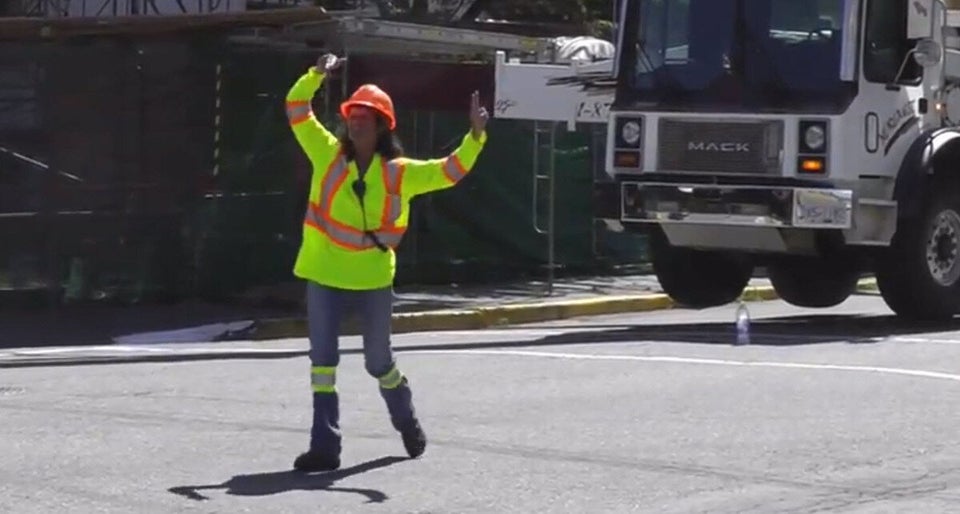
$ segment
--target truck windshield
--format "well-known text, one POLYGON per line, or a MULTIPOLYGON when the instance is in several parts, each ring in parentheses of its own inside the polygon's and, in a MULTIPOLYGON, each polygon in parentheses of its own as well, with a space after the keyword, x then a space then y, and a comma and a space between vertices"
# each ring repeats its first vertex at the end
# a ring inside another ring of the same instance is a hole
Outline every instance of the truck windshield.
POLYGON ((840 72, 844 0, 628 0, 624 29, 618 104, 639 103, 664 109, 691 108, 718 110, 836 111, 845 108, 855 93, 855 84, 842 82, 840 72))

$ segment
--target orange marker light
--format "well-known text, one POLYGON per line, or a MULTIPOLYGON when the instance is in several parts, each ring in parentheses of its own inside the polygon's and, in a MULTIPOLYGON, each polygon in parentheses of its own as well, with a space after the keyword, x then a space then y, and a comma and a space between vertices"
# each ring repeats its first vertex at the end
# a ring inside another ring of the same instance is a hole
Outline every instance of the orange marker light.
POLYGON ((819 173, 823 172, 824 168, 824 162, 820 159, 803 159, 801 162, 801 169, 805 172, 815 173, 819 173))
POLYGON ((614 158, 614 163, 616 167, 637 168, 640 166, 640 154, 635 152, 616 152, 614 158))

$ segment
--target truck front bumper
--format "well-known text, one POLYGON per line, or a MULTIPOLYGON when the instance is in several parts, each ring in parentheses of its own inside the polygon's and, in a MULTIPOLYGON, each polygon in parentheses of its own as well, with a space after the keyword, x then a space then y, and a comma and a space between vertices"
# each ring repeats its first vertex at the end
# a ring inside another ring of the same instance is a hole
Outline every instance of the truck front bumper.
MULTIPOLYGON (((814 229, 850 229, 853 223, 854 195, 852 190, 812 187, 763 186, 688 184, 624 181, 619 183, 619 220, 623 223, 679 223, 684 224, 814 229)), ((605 212, 612 214, 608 206, 605 212)))

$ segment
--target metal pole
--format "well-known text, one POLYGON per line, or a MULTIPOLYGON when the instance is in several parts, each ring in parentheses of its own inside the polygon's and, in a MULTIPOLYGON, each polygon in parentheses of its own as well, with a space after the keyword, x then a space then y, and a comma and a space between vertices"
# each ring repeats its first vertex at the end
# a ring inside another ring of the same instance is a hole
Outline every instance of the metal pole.
POLYGON ((555 139, 557 122, 547 122, 548 131, 541 132, 541 127, 539 121, 534 121, 533 125, 534 139, 532 197, 532 219, 534 230, 539 234, 543 234, 547 236, 548 269, 547 294, 552 296, 554 281, 555 253, 555 200, 554 196, 555 164, 555 139), (539 183, 542 179, 548 182, 548 199, 547 226, 546 230, 540 227, 539 208, 540 204, 539 183), (548 152, 546 163, 542 163, 540 152, 544 149, 548 152), (540 170, 542 164, 546 165, 546 173, 540 170), (548 135, 547 141, 542 141, 541 135, 548 135))
POLYGON ((533 173, 532 194, 532 207, 533 225, 536 232, 543 234, 544 230, 540 229, 539 222, 538 208, 539 204, 538 184, 541 177, 540 168, 540 152, 541 148, 540 137, 539 121, 533 120, 534 151, 532 157, 532 169, 533 173))
POLYGON ((557 122, 550 122, 550 133, 549 166, 548 170, 549 176, 548 205, 548 231, 547 235, 548 239, 548 283, 547 290, 549 295, 553 294, 554 285, 555 251, 555 154, 555 142, 557 122))

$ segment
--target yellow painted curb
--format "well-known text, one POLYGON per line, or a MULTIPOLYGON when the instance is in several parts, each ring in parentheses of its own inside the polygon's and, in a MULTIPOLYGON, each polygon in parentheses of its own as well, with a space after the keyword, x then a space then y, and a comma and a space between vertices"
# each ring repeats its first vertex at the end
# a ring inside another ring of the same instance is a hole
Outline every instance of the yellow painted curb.
MULTIPOLYGON (((442 310, 393 314, 392 329, 394 333, 461 330, 475 330, 492 327, 559 320, 580 317, 664 310, 675 307, 675 303, 667 295, 661 293, 644 295, 610 296, 583 299, 550 301, 479 308, 466 310, 442 310)), ((301 318, 258 320, 254 339, 262 340, 306 337, 308 333, 306 320, 301 318)), ((740 300, 748 302, 776 300, 778 296, 772 286, 747 287, 740 300)), ((355 319, 350 319, 342 328, 341 335, 358 335, 360 331, 355 319)), ((858 282, 858 292, 876 291, 876 279, 866 279, 858 282)))

